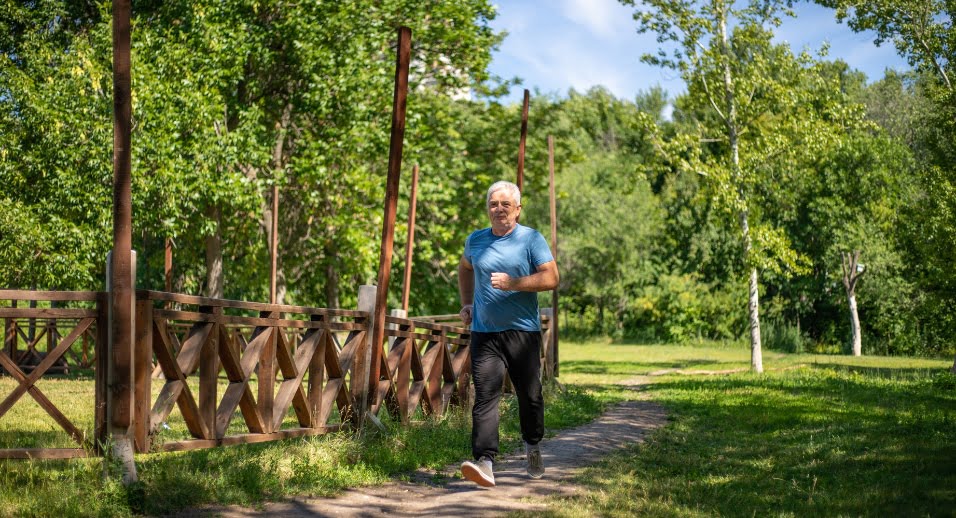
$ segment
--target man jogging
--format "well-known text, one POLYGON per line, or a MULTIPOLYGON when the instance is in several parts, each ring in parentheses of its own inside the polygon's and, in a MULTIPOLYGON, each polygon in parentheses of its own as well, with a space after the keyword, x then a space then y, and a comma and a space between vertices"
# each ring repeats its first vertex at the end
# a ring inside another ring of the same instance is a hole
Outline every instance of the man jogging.
POLYGON ((489 188, 486 202, 491 226, 468 235, 458 270, 462 308, 460 314, 465 325, 471 325, 471 367, 475 390, 475 400, 473 409, 472 450, 474 461, 464 462, 461 467, 463 477, 485 487, 494 487, 493 462, 499 451, 499 418, 498 405, 506 372, 510 376, 518 401, 522 437, 526 445, 528 475, 539 479, 544 473, 539 444, 544 432, 544 411, 540 373, 540 358, 542 340, 536 292, 551 290, 558 285, 559 275, 556 263, 544 238, 537 230, 518 224, 521 208, 521 195, 517 185, 500 180, 489 188))

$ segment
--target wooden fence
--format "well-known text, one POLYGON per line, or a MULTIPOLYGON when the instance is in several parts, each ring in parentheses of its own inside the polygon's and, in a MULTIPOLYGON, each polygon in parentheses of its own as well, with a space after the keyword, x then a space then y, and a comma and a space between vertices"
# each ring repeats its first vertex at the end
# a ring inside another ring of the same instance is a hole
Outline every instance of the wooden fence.
POLYGON ((76 341, 81 338, 80 362, 88 365, 91 359, 95 359, 97 372, 107 372, 106 355, 101 353, 107 342, 108 322, 106 294, 102 292, 59 292, 0 290, 0 299, 12 300, 12 307, 0 308, 0 317, 5 325, 4 347, 0 352, 0 364, 4 372, 16 380, 17 386, 0 401, 0 420, 25 395, 32 397, 44 412, 50 416, 77 445, 72 448, 11 448, 0 450, 0 458, 17 459, 40 458, 67 458, 84 457, 101 453, 99 447, 105 442, 105 418, 106 384, 104 376, 97 376, 93 395, 94 429, 92 435, 81 430, 36 384, 45 375, 54 371, 65 372, 65 358, 76 355, 76 341), (17 307, 18 302, 26 302, 28 306, 32 302, 49 302, 51 306, 71 304, 84 307, 17 307), (38 351, 38 343, 46 336, 46 351, 38 351), (24 331, 32 326, 38 332, 32 337, 24 331), (89 339, 94 336, 92 358, 89 339))
MULTIPOLYGON (((329 309, 225 300, 151 291, 137 291, 135 303, 132 388, 132 413, 130 433, 136 453, 185 450, 323 434, 357 424, 366 396, 370 413, 377 416, 383 409, 401 422, 442 416, 453 406, 470 405, 470 335, 455 315, 407 318, 387 316, 378 384, 369 384, 361 363, 369 358, 373 311, 329 309), (179 423, 179 431, 168 432, 168 423, 179 423)), ((107 399, 119 388, 107 386, 109 368, 107 294, 102 292, 49 292, 0 290, 0 300, 16 301, 0 310, 6 332, 0 367, 18 383, 0 402, 0 419, 26 394, 30 394, 76 444, 73 448, 0 448, 0 459, 87 457, 101 455, 108 431, 107 399), (35 385, 43 376, 54 373, 79 372, 90 367, 95 378, 92 431, 77 426, 35 385), (39 360, 27 370, 17 362, 29 353, 39 360), (31 337, 25 330, 32 323, 38 331, 31 337), (22 307, 31 305, 83 307, 22 307)), ((551 348, 550 309, 542 311, 544 377, 553 371, 548 360, 551 348)))

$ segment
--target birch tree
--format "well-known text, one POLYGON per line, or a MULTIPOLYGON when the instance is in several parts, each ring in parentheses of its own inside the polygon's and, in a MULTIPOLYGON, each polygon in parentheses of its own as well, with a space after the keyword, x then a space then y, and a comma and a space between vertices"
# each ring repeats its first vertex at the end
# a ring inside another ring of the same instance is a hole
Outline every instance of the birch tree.
POLYGON ((865 268, 863 264, 859 263, 860 253, 859 249, 852 252, 841 252, 841 259, 843 275, 842 280, 846 291, 849 309, 851 326, 851 346, 853 356, 862 356, 862 349, 861 329, 856 298, 856 289, 857 283, 865 272, 865 268))

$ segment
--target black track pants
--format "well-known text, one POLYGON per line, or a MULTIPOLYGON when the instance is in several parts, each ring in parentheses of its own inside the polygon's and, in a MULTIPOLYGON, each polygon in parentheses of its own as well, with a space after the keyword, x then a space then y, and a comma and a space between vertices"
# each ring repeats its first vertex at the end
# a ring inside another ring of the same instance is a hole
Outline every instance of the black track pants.
POLYGON ((518 400, 522 439, 533 446, 542 440, 544 429, 544 410, 540 372, 540 353, 542 345, 542 337, 540 332, 509 330, 491 333, 472 332, 470 345, 472 374, 475 387, 475 400, 473 411, 472 445, 474 458, 478 460, 482 456, 495 457, 499 451, 499 405, 505 373, 510 376, 518 400))

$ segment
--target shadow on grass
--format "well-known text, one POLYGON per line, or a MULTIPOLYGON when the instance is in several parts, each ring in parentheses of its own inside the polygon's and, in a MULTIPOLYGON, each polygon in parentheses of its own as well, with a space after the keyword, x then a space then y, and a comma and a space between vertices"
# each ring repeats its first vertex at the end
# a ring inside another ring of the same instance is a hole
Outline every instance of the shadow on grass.
POLYGON ((674 423, 656 434, 652 440, 586 474, 581 480, 614 495, 603 512, 615 514, 681 514, 689 512, 737 516, 792 514, 798 516, 868 515, 903 516, 952 515, 956 502, 956 393, 937 390, 931 378, 919 375, 920 369, 878 369, 862 371, 830 367, 778 376, 735 376, 701 379, 669 379, 653 385, 654 398, 672 410, 674 423))
POLYGON ((578 360, 562 361, 561 366, 562 372, 576 374, 626 374, 639 375, 662 369, 689 369, 704 365, 710 366, 726 364, 739 365, 740 362, 724 361, 710 359, 661 361, 642 363, 641 362, 596 360, 578 360))

